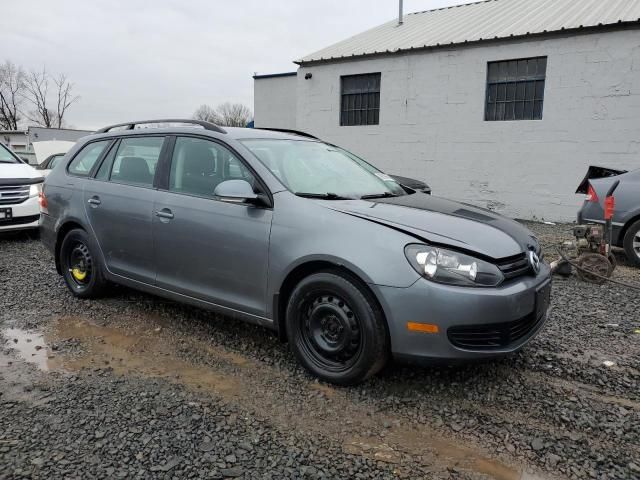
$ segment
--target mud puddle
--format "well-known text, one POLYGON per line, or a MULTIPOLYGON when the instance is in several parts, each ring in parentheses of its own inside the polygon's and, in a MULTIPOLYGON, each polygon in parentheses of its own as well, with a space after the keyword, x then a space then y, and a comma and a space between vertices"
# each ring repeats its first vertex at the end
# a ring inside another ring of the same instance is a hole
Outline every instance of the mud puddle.
POLYGON ((277 427, 328 437, 341 442, 345 451, 388 463, 397 464, 398 472, 402 471, 403 458, 419 459, 427 471, 445 471, 451 468, 469 471, 496 480, 519 480, 533 477, 468 446, 444 439, 440 434, 422 426, 418 428, 390 415, 372 412, 371 407, 349 398, 348 391, 316 382, 295 383, 284 381, 290 372, 279 370, 198 338, 182 337, 177 341, 152 319, 143 319, 135 326, 98 325, 85 318, 63 318, 58 320, 43 334, 7 330, 2 333, 14 346, 17 356, 45 371, 56 370, 76 372, 82 370, 108 369, 119 375, 136 375, 164 379, 204 393, 212 393, 264 417, 277 427), (184 359, 181 351, 197 352, 197 361, 184 359), (48 345, 61 345, 54 358, 50 358, 48 345), (71 341, 74 348, 67 349, 63 346, 71 341))
MULTIPOLYGON (((2 335, 6 340, 6 346, 15 353, 17 357, 27 362, 36 366, 39 370, 46 371, 56 368, 55 357, 50 353, 43 334, 15 328, 9 328, 2 331, 2 335)), ((5 359, 8 364, 11 360, 5 359)))

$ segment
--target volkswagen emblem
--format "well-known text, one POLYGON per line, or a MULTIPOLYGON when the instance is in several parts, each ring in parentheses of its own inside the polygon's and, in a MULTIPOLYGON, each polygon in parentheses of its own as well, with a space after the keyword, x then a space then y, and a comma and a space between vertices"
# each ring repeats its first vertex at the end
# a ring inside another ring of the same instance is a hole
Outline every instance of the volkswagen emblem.
POLYGON ((538 256, 533 250, 529 251, 529 262, 535 274, 539 273, 540 269, 540 260, 538 256))

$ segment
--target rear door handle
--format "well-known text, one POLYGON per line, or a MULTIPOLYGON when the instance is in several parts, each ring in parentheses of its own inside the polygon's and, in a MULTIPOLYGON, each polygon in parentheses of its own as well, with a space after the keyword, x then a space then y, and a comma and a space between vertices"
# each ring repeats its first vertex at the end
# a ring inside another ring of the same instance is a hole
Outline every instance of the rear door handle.
POLYGON ((99 199, 100 198, 95 196, 88 199, 88 203, 93 206, 97 206, 101 204, 101 200, 99 199))
POLYGON ((168 209, 163 209, 159 211, 154 212, 156 216, 162 219, 167 219, 169 220, 174 218, 174 214, 168 209))

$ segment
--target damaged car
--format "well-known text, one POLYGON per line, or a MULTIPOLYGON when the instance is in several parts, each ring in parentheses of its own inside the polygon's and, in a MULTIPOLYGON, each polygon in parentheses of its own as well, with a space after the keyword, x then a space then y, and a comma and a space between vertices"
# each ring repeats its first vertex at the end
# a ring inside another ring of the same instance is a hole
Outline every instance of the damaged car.
POLYGON ((391 359, 422 363, 484 360, 518 351, 539 332, 547 316, 551 288, 550 269, 543 260, 539 242, 525 226, 487 210, 411 190, 384 173, 364 167, 357 157, 342 148, 295 134, 254 129, 228 128, 197 120, 154 120, 110 126, 80 141, 45 180, 41 237, 73 296, 90 299, 103 293, 110 282, 211 310, 271 328, 286 341, 302 365, 318 378, 340 385, 357 384, 377 373, 391 359))
POLYGON ((640 267, 640 168, 631 172, 603 167, 591 166, 575 193, 585 194, 585 199, 577 217, 578 224, 589 223, 605 224, 605 201, 607 194, 615 182, 619 182, 614 193, 615 203, 612 221, 612 232, 611 245, 623 248, 628 259, 633 265, 640 267))

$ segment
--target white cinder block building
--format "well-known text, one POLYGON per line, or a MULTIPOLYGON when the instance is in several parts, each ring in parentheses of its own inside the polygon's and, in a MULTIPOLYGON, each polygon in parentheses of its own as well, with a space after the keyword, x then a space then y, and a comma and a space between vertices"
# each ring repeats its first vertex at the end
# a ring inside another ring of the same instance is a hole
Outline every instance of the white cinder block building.
POLYGON ((573 193, 590 164, 626 169, 640 168, 640 0, 490 0, 478 3, 409 14, 297 60, 297 73, 255 77, 255 126, 293 129, 308 132, 353 151, 387 172, 426 180, 435 194, 483 206, 513 217, 572 221, 583 198, 573 193))

